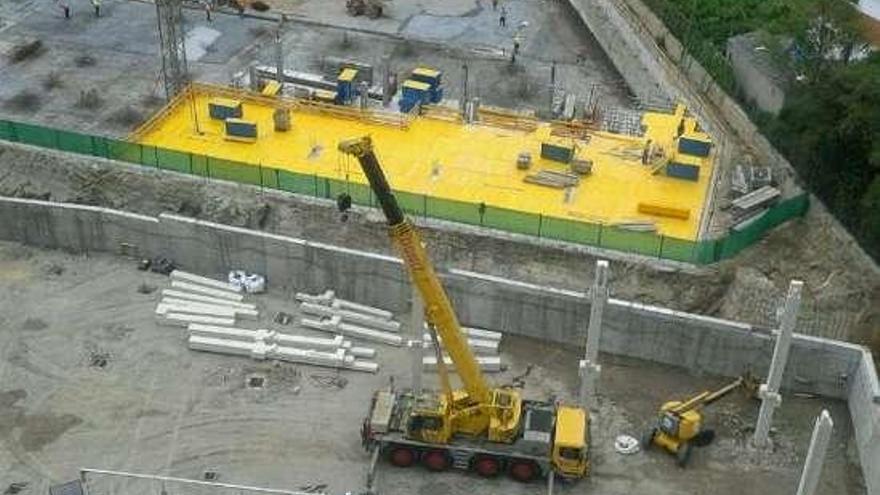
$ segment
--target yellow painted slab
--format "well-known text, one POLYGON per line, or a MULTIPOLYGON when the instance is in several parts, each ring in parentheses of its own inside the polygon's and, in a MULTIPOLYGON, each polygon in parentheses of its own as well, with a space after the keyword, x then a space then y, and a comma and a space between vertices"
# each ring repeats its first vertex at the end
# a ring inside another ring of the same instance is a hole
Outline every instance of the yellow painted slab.
POLYGON ((418 75, 430 78, 436 78, 440 75, 440 71, 438 70, 425 67, 418 67, 412 71, 412 75, 418 75))
POLYGON ((291 109, 291 120, 296 123, 288 132, 273 132, 273 100, 242 98, 248 120, 269 131, 262 133, 256 143, 246 144, 224 140, 223 122, 208 119, 208 103, 216 90, 201 87, 194 97, 201 134, 196 134, 189 98, 176 100, 177 104, 135 135, 140 143, 309 174, 367 184, 357 162, 335 150, 339 140, 367 134, 372 136, 379 158, 393 188, 397 190, 575 220, 606 223, 638 220, 655 221, 660 233, 684 239, 695 239, 713 167, 714 152, 696 162, 702 169, 697 182, 650 174, 652 167, 641 164, 642 152, 648 138, 672 152, 676 133, 684 117, 688 136, 696 136, 693 119, 671 114, 649 113, 642 119, 648 133, 642 138, 596 131, 587 142, 570 138, 552 140, 577 146, 577 158, 592 160, 592 174, 583 178, 567 203, 565 191, 522 182, 525 175, 544 169, 566 171, 568 166, 540 158, 540 142, 550 140, 550 124, 540 124, 534 132, 478 125, 469 126, 447 120, 416 118, 407 128, 342 118, 312 110, 291 109), (671 205, 692 212, 687 219, 659 217, 638 213, 640 203, 671 205), (533 160, 531 171, 517 170, 516 163, 519 152, 529 152, 533 160))

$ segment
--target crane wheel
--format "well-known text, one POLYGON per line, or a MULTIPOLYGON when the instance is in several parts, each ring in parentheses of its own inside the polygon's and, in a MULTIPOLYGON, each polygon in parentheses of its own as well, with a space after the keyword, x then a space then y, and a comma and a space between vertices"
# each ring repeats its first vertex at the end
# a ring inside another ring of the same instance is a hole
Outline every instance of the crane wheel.
POLYGON ((450 462, 446 451, 442 450, 431 450, 422 455, 422 463, 431 471, 443 471, 449 468, 450 462))
POLYGON ((510 476, 515 480, 521 482, 528 482, 535 478, 537 474, 537 467, 532 461, 516 460, 511 463, 509 471, 510 476))
POLYGON ((392 464, 398 467, 410 467, 414 462, 416 457, 415 453, 412 449, 405 447, 396 447, 391 450, 389 457, 392 464))
POLYGON ((657 432, 656 428, 651 428, 650 430, 646 431, 643 435, 641 439, 641 445, 642 449, 646 451, 652 449, 654 441, 654 436, 655 438, 657 432))
POLYGON ((686 467, 690 459, 692 448, 691 443, 687 442, 682 442, 679 446, 676 455, 676 461, 678 466, 682 468, 686 467))
POLYGON ((480 476, 488 478, 495 477, 500 473, 501 467, 500 461, 495 457, 488 455, 481 455, 476 458, 473 465, 475 470, 480 476))

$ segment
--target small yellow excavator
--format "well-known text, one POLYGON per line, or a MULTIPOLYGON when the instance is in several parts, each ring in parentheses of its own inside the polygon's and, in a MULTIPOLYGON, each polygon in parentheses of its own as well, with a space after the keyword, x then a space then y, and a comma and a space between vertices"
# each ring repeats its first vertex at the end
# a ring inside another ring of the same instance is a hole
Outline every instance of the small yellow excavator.
POLYGON ((441 471, 451 468, 473 471, 484 477, 493 477, 506 472, 515 480, 523 482, 553 474, 575 479, 587 476, 589 469, 589 415, 583 408, 551 401, 535 401, 522 398, 519 390, 507 386, 495 387, 486 381, 461 328, 449 299, 436 273, 418 232, 405 216, 396 199, 380 166, 369 136, 340 142, 338 148, 341 152, 356 157, 387 220, 391 237, 425 305, 425 320, 434 345, 442 391, 418 393, 405 389, 383 389, 375 393, 361 431, 363 445, 374 454, 374 462, 382 454, 398 467, 407 467, 419 463, 432 471, 441 471), (462 389, 452 389, 442 351, 447 352, 463 385, 462 389))
POLYGON ((654 446, 661 447, 671 454, 676 455, 677 464, 681 467, 685 467, 689 461, 694 446, 706 446, 713 441, 715 434, 713 430, 703 429, 703 408, 721 399, 741 387, 753 391, 755 385, 753 379, 746 374, 731 383, 713 392, 704 391, 688 399, 681 401, 670 401, 663 404, 660 409, 656 425, 649 429, 642 438, 642 445, 645 450, 649 450, 654 446))

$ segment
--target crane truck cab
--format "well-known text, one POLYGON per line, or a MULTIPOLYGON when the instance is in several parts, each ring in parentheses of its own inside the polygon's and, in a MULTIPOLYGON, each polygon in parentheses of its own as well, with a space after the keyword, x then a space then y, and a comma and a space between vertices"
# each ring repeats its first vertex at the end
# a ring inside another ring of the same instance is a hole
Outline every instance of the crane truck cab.
POLYGON ((589 436, 588 420, 584 409, 565 406, 559 406, 557 410, 556 425, 551 459, 557 473, 566 478, 584 478, 588 473, 589 467, 588 454, 589 436))

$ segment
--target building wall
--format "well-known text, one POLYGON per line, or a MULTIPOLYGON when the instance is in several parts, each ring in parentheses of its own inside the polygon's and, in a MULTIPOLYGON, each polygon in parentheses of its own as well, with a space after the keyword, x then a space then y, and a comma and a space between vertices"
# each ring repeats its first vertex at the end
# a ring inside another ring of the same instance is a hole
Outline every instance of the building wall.
POLYGON ((863 33, 868 40, 876 47, 880 48, 880 0, 860 0, 859 5, 859 9, 863 15, 863 19, 862 23, 863 29, 863 33))
POLYGON ((748 101, 754 104, 763 111, 776 115, 781 111, 785 100, 785 90, 759 70, 754 64, 752 58, 738 50, 728 50, 728 57, 732 66, 738 87, 748 101))

